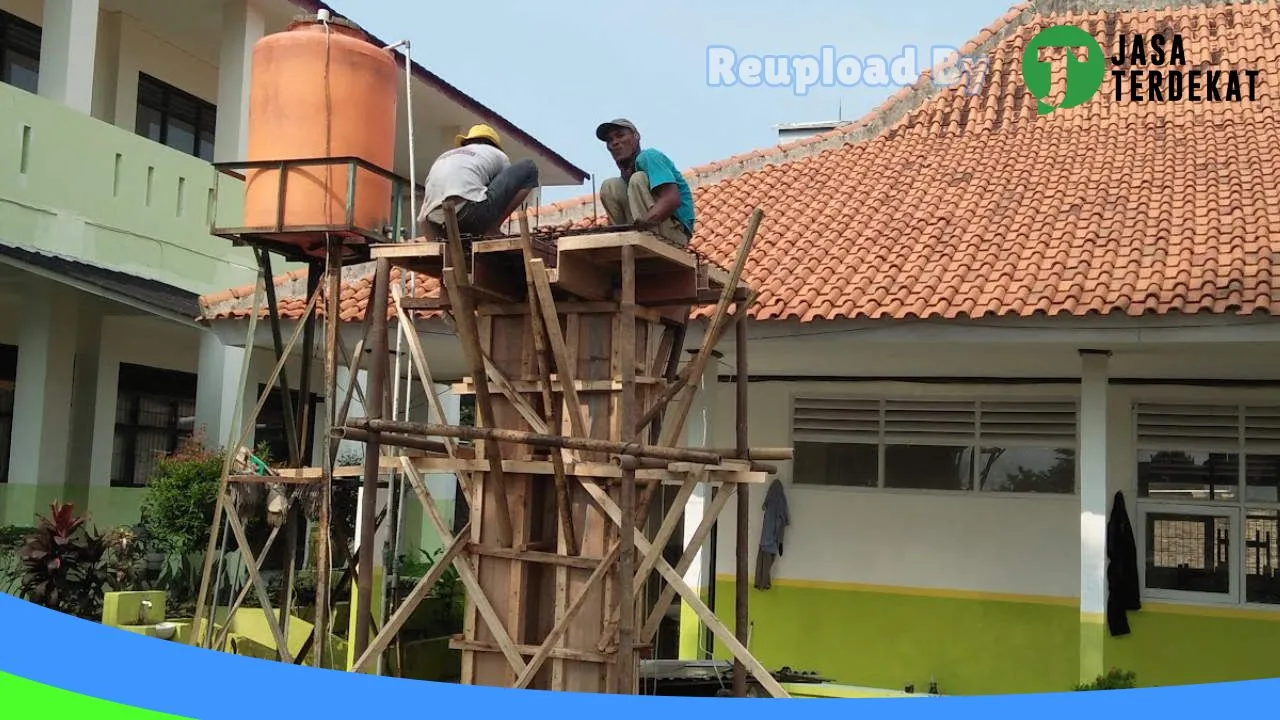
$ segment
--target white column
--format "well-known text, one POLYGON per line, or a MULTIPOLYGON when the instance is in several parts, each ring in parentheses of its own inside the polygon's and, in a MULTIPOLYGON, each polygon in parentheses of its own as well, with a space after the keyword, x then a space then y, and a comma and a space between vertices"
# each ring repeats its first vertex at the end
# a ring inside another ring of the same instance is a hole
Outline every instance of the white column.
POLYGON ((38 89, 40 95, 88 114, 92 110, 93 79, 99 8, 99 0, 44 0, 40 67, 38 89))
MULTIPOLYGON (((206 332, 201 336, 197 370, 196 430, 203 435, 206 445, 212 448, 223 448, 237 440, 247 418, 258 400, 256 374, 251 373, 241 395, 241 376, 243 364, 251 357, 244 349, 225 345, 214 332, 206 332), (237 394, 240 400, 240 414, 236 415, 237 394)), ((252 446, 253 436, 251 432, 245 444, 252 446)))
POLYGON ((115 71, 114 125, 133 133, 136 127, 138 94, 138 74, 141 70, 143 50, 149 38, 140 28, 139 22, 131 15, 120 13, 118 19, 112 22, 111 32, 118 37, 119 52, 116 58, 115 71))
POLYGON ((103 317, 99 309, 82 302, 79 307, 73 375, 67 485, 86 488, 96 479, 92 477, 95 441, 95 433, 97 429, 100 374, 102 363, 102 327, 103 317))
POLYGON ((49 282, 40 282, 31 286, 28 292, 28 303, 22 317, 16 378, 14 418, 11 446, 10 483, 47 485, 61 488, 67 476, 70 432, 74 357, 77 344, 77 300, 74 290, 49 282))
MULTIPOLYGON (((217 108, 217 133, 214 151, 215 161, 241 160, 246 156, 250 57, 253 45, 265 33, 265 22, 262 13, 251 0, 227 0, 223 3, 217 108)), ((242 363, 251 362, 252 354, 244 349, 227 346, 213 333, 207 333, 201 340, 197 412, 197 427, 204 427, 208 442, 220 446, 234 442, 257 401, 257 374, 252 372, 241 402, 241 414, 236 418, 234 408, 239 386, 242 363)), ((252 433, 247 442, 252 445, 252 433)))
POLYGON ((119 89, 121 49, 121 34, 123 13, 118 11, 104 11, 100 14, 98 33, 95 51, 95 67, 93 88, 92 114, 95 118, 111 124, 116 123, 117 110, 116 105, 119 89))
POLYGON ((1106 559, 1107 487, 1107 431, 1109 378, 1108 369, 1110 352, 1105 351, 1082 350, 1081 395, 1079 415, 1080 515, 1080 674, 1082 682, 1091 680, 1104 670, 1103 647, 1105 637, 1106 559))
MULTIPOLYGON (((447 521, 453 519, 453 508, 457 493, 457 476, 451 473, 430 473, 424 476, 424 481, 447 521)), ((460 421, 460 396, 454 393, 449 385, 437 384, 436 390, 445 414, 442 424, 457 425, 460 421)), ((432 422, 427 417, 429 411, 418 382, 414 381, 419 387, 413 397, 424 402, 419 417, 411 418, 415 421, 432 422)))
POLYGON ((115 446, 114 442, 116 413, 118 400, 118 383, 120 363, 118 351, 111 341, 110 329, 114 318, 104 318, 102 322, 103 336, 107 339, 100 347, 96 388, 96 401, 94 407, 94 424, 90 478, 91 486, 109 486, 111 477, 115 446))
POLYGON ((247 133, 252 47, 265 33, 265 21, 262 12, 252 0, 226 0, 223 6, 219 68, 219 84, 217 102, 217 136, 215 140, 215 160, 219 162, 244 160, 247 154, 247 133))
MULTIPOLYGON (((714 361, 709 363, 699 380, 698 391, 688 413, 683 435, 685 447, 707 447, 713 444, 717 398, 716 368, 714 361)), ((701 482, 687 501, 683 523, 683 544, 687 551, 716 489, 701 482)), ((680 655, 682 659, 702 659, 701 651, 703 626, 685 602, 681 600, 680 655)), ((708 534, 683 578, 690 587, 699 589, 705 600, 708 596, 705 588, 715 582, 711 566, 710 534, 708 534)), ((718 542, 723 541, 725 534, 718 531, 718 542)))

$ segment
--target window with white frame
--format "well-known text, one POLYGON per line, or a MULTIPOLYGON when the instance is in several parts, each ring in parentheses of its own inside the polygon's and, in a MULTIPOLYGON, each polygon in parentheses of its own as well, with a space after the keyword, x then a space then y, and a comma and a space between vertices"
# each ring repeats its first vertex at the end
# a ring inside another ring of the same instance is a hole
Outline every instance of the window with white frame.
POLYGON ((1144 595, 1152 598, 1238 604, 1280 605, 1280 446, 1280 406, 1172 404, 1138 404, 1134 407, 1138 522, 1134 524, 1142 559, 1144 595))
POLYGON ((1076 400, 959 400, 846 398, 802 396, 793 400, 792 442, 794 447, 792 482, 809 485, 970 492, 999 492, 1073 494, 1076 487, 1076 400))

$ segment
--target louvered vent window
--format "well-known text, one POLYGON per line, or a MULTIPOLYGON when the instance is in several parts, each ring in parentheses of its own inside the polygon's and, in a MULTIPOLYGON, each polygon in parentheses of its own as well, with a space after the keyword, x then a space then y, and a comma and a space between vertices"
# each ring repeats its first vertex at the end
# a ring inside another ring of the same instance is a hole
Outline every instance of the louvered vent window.
POLYGON ((1220 405, 1180 405, 1140 404, 1135 408, 1139 497, 1165 500, 1235 501, 1241 497, 1241 487, 1249 502, 1280 502, 1280 477, 1277 472, 1280 461, 1280 407, 1220 405))
POLYGON ((1228 405, 1179 405, 1139 404, 1136 409, 1136 435, 1138 454, 1138 493, 1140 497, 1164 500, 1196 500, 1229 501, 1238 499, 1241 449, 1241 407, 1228 405))
POLYGON ((923 490, 1073 493, 1075 486, 1076 406, 1074 401, 1004 401, 830 398, 796 397, 793 411, 794 481, 802 484, 923 490))
POLYGON ((1137 404, 1134 409, 1138 495, 1144 553, 1144 585, 1147 595, 1233 604, 1280 605, 1280 406, 1208 404, 1151 404, 1137 404))
POLYGON ((822 485, 854 487, 876 487, 879 479, 879 443, 881 432, 881 402, 877 400, 797 398, 794 405, 793 426, 793 440, 795 456, 793 475, 799 482, 822 485))

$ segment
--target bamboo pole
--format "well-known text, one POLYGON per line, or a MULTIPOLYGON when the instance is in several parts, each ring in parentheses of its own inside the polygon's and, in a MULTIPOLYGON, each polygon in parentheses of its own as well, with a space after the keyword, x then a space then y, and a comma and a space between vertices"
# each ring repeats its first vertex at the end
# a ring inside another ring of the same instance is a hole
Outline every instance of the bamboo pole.
MULTIPOLYGON (((354 565, 358 551, 358 544, 353 548, 348 544, 349 555, 346 565, 332 591, 332 595, 340 595, 345 592, 351 577, 354 573, 354 565)), ((318 626, 314 624, 294 661, 294 665, 303 663, 306 655, 312 651, 318 626)), ((379 512, 375 523, 380 527, 390 508, 384 506, 379 512)), ((321 598, 317 593, 317 613, 322 606, 327 607, 327 603, 323 602, 321 598)))
MULTIPOLYGON (((278 303, 269 251, 255 247, 254 251, 258 258, 259 267, 264 279, 269 308, 276 308, 276 311, 270 312, 269 321, 274 349, 278 358, 286 355, 283 347, 281 330, 279 322, 278 303)), ((289 449, 288 460, 291 465, 297 461, 298 436, 287 370, 282 367, 279 376, 279 384, 287 445, 289 449)), ((301 318, 305 324, 306 318, 301 318)))
MULTIPOLYGON (((361 524, 360 555, 357 565, 357 591, 355 607, 361 609, 357 614, 351 643, 356 657, 363 655, 370 641, 370 620, 366 609, 371 610, 373 571, 375 558, 374 545, 376 529, 374 523, 378 477, 380 473, 380 438, 375 430, 367 440, 364 461, 364 474, 361 495, 361 524)), ((388 358, 388 324, 386 320, 389 285, 390 261, 384 258, 376 261, 375 278, 368 311, 374 314, 371 336, 372 365, 369 372, 369 394, 372 406, 364 408, 371 418, 380 420, 383 409, 388 358)))
MULTIPOLYGON (((451 301, 455 322, 465 356, 470 366, 475 387, 475 397, 478 425, 490 427, 496 426, 472 299, 467 291, 470 287, 466 270, 466 258, 462 247, 455 210, 452 203, 446 202, 444 207, 451 273, 446 271, 442 279, 445 290, 451 301)), ((492 466, 488 480, 481 488, 485 491, 492 491, 498 528, 498 541, 504 546, 511 546, 513 541, 513 523, 504 475, 502 471, 500 449, 495 445, 487 442, 484 451, 492 466)), ((483 502, 482 498, 476 497, 475 502, 483 502)))
MULTIPOLYGON (((337 458, 339 443, 328 435, 322 461, 322 481, 317 519, 317 540, 315 568, 316 592, 315 623, 309 643, 318 636, 322 639, 315 644, 314 667, 324 668, 329 636, 330 572, 332 564, 331 537, 332 472, 337 458)), ((326 245, 325 351, 324 356, 326 411, 329 416, 329 428, 339 423, 341 418, 345 418, 356 381, 361 353, 357 350, 354 362, 348 361, 350 379, 341 409, 335 403, 337 395, 337 357, 341 344, 338 328, 339 324, 341 295, 342 244, 337 238, 328 238, 326 245)), ((369 318, 367 317, 358 347, 364 343, 369 331, 369 318)), ((300 655, 304 655, 311 649, 305 642, 300 655)))
MULTIPOLYGON (((439 442, 419 437, 393 434, 380 434, 380 441, 384 444, 392 446, 419 450, 443 454, 447 454, 447 446, 439 442)), ((370 432, 347 427, 342 434, 342 439, 356 442, 367 443, 372 436, 370 432)))
MULTIPOLYGON (((206 548, 195 612, 192 624, 193 630, 188 640, 189 644, 198 644, 205 601, 209 595, 209 585, 216 552, 219 529, 226 507, 226 498, 232 460, 245 443, 270 392, 270 387, 275 384, 289 354, 299 338, 302 328, 301 324, 295 331, 286 347, 284 354, 278 360, 266 384, 266 390, 259 398, 257 404, 244 423, 239 437, 235 443, 229 445, 225 452, 214 515, 206 548)), ((241 390, 246 386, 253 342, 251 338, 247 345, 250 350, 246 355, 241 376, 241 390)), ((311 297, 303 312, 303 317, 314 310, 319 294, 311 297)), ((269 308, 269 312, 276 312, 276 308, 269 308)), ((255 301, 255 319, 258 306, 255 301)))
POLYGON ((714 465, 720 465, 723 459, 715 454, 688 449, 648 446, 637 443, 623 443, 591 438, 585 438, 542 435, 522 431, 481 427, 468 427, 367 419, 354 419, 348 421, 346 426, 337 430, 355 429, 383 433, 410 435, 451 437, 498 442, 510 442, 542 447, 567 448, 599 453, 610 453, 640 457, 652 457, 674 461, 714 465))
MULTIPOLYGON (((526 290, 529 306, 536 365, 538 370, 544 411, 548 416, 548 421, 556 416, 551 390, 551 377, 547 332, 537 294, 532 268, 534 256, 527 215, 521 211, 519 219, 522 250, 526 275, 526 290)), ((566 546, 566 552, 571 555, 578 555, 577 545, 567 481, 565 475, 563 451, 551 453, 555 478, 555 494, 561 534, 566 546)))
MULTIPOLYGON (((685 392, 677 393, 674 417, 665 418, 660 444, 669 446, 682 431, 693 400, 693 393, 689 391, 689 383, 702 374, 726 321, 728 307, 736 291, 736 287, 744 270, 746 262, 763 218, 763 211, 756 207, 750 218, 734 265, 715 310, 703 344, 698 354, 686 369, 687 375, 682 388, 685 392)), ((741 322, 745 321, 745 315, 735 319, 741 322)))
MULTIPOLYGON (((748 642, 748 573, 749 511, 750 487, 739 487, 736 505, 737 513, 735 531, 736 538, 735 607, 735 638, 745 648, 748 642)), ((748 397, 748 369, 746 303, 740 302, 737 309, 739 318, 736 328, 736 429, 737 453, 741 455, 749 454, 748 397)), ((735 697, 746 697, 747 670, 741 659, 735 658, 733 669, 733 691, 735 697)))
POLYGON ((390 644, 413 613, 420 605, 446 570, 452 567, 454 559, 460 555, 466 546, 466 534, 470 529, 468 523, 458 535, 454 537, 444 553, 418 582, 405 600, 393 614, 370 645, 357 659, 351 671, 359 674, 366 668, 373 657, 382 653, 390 644))
MULTIPOLYGON (((636 457, 622 456, 623 471, 619 499, 624 528, 620 535, 619 553, 617 571, 618 594, 617 605, 619 610, 618 623, 617 681, 619 694, 634 695, 634 666, 635 586, 633 575, 635 567, 635 550, 634 535, 630 531, 635 525, 636 508, 635 485, 636 457)), ((622 390, 618 409, 621 440, 631 440, 637 434, 634 430, 636 397, 635 370, 636 366, 635 311, 635 294, 636 290, 634 246, 627 244, 621 247, 621 264, 622 284, 617 351, 621 374, 622 390)))

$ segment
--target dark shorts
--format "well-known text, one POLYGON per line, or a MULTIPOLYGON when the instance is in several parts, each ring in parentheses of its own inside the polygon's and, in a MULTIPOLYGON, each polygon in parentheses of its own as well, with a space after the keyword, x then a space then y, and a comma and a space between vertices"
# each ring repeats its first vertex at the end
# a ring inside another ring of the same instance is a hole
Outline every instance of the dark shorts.
MULTIPOLYGON (((463 203, 457 210, 459 232, 464 235, 481 236, 506 217, 502 215, 516 194, 523 190, 531 190, 537 187, 539 182, 538 169, 532 160, 525 159, 514 163, 494 178, 487 187, 485 200, 463 203)), ((433 223, 441 236, 445 236, 445 229, 441 225, 433 223)))

